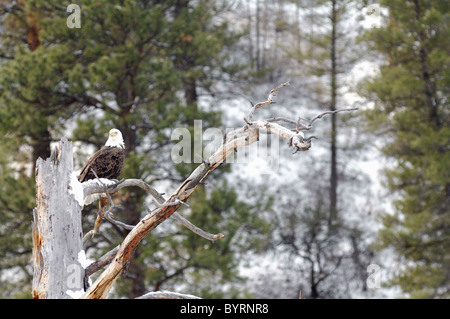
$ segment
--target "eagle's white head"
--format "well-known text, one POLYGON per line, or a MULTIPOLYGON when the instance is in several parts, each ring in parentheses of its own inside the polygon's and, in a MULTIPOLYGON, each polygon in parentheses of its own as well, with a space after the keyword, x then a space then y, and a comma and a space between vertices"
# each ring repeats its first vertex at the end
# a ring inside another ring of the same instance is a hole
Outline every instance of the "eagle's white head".
POLYGON ((117 129, 114 128, 109 131, 109 137, 105 145, 105 146, 116 147, 120 147, 123 149, 125 148, 124 139, 123 141, 122 133, 117 129))

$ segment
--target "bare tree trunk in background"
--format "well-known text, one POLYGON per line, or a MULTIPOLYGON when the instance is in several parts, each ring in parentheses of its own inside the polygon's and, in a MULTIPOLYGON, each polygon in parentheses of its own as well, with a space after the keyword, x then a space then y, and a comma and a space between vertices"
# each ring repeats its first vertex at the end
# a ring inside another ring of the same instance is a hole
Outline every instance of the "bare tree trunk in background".
POLYGON ((261 40, 260 29, 260 22, 261 18, 260 9, 260 0, 257 0, 256 5, 256 69, 258 72, 261 68, 261 59, 260 44, 261 40))
MULTIPOLYGON (((336 115, 332 113, 331 118, 331 165, 330 188, 330 212, 329 221, 330 225, 336 221, 337 217, 337 189, 338 185, 337 164, 337 136, 336 115)), ((337 75, 336 62, 336 35, 337 19, 336 0, 332 0, 331 22, 332 24, 331 37, 331 96, 330 111, 336 111, 336 100, 337 86, 336 79, 337 75)))
POLYGON ((293 41, 295 41, 295 51, 299 53, 300 56, 301 54, 300 41, 300 0, 296 0, 298 1, 295 1, 295 23, 292 27, 292 28, 290 32, 293 36, 293 41))
MULTIPOLYGON (((262 17, 263 18, 262 23, 263 21, 263 30, 261 48, 261 57, 260 68, 265 70, 266 66, 266 60, 267 60, 266 56, 267 50, 266 52, 267 39, 269 32, 269 14, 270 10, 269 8, 268 1, 264 0, 264 9, 262 17)), ((270 56, 267 58, 269 59, 272 57, 270 56)))
POLYGON ((247 8, 246 6, 247 12, 248 26, 249 46, 249 59, 251 67, 252 71, 254 67, 253 45, 252 32, 252 15, 250 5, 250 0, 247 0, 247 8))

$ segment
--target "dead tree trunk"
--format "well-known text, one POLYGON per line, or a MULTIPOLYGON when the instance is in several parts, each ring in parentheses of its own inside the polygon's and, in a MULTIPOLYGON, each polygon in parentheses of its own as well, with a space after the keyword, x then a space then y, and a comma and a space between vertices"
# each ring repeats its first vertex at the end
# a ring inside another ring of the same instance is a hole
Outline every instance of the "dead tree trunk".
POLYGON ((32 226, 33 234, 33 260, 34 272, 32 292, 32 296, 37 299, 58 298, 69 298, 72 292, 83 290, 84 269, 78 261, 80 253, 84 253, 82 243, 81 207, 70 191, 71 174, 73 170, 73 163, 72 144, 64 136, 60 143, 59 149, 55 150, 49 158, 45 160, 38 158, 36 165, 36 184, 37 190, 36 194, 37 206, 33 211, 34 219, 32 226))

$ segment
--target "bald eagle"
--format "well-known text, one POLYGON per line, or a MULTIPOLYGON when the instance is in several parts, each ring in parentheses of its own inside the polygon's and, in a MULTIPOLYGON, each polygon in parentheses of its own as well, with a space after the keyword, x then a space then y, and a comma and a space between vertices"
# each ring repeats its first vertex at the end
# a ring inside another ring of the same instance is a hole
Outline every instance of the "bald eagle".
MULTIPOLYGON (((95 179, 97 174, 98 178, 117 179, 121 173, 125 156, 125 146, 121 132, 117 129, 111 129, 109 132, 109 137, 106 143, 103 147, 90 157, 82 169, 78 179, 79 182, 83 182, 95 179)), ((104 214, 104 209, 108 204, 108 199, 105 195, 93 194, 87 196, 84 200, 84 205, 87 205, 100 198, 99 207, 99 213, 95 223, 94 230, 86 234, 85 238, 91 233, 93 237, 97 233, 104 214)))
POLYGON ((90 157, 82 169, 80 174, 78 177, 79 182, 82 182, 96 178, 92 170, 96 173, 99 178, 113 179, 117 179, 122 170, 125 156, 125 146, 121 132, 117 129, 111 129, 109 133, 109 137, 106 143, 103 147, 90 157))

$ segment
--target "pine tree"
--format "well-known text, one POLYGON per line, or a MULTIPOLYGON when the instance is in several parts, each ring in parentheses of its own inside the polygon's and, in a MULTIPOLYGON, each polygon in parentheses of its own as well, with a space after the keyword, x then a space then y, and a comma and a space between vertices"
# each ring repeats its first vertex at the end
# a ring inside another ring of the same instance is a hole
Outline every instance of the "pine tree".
POLYGON ((30 228, 30 221, 32 218, 32 210, 35 206, 35 187, 34 178, 30 176, 30 165, 23 163, 29 163, 29 156, 27 148, 22 148, 18 145, 14 143, 8 143, 2 142, 0 146, 0 266, 0 295, 4 298, 30 298, 31 283, 33 274, 30 264, 32 246, 32 242, 30 228))
POLYGON ((420 0, 402 1, 382 1, 381 5, 389 9, 389 21, 385 27, 369 31, 365 36, 369 48, 377 51, 385 56, 386 64, 380 68, 380 73, 376 78, 366 81, 363 91, 366 95, 375 101, 374 109, 366 113, 373 132, 382 133, 389 138, 383 149, 384 155, 395 160, 395 166, 385 170, 388 189, 399 197, 394 203, 395 210, 394 214, 386 214, 383 218, 384 227, 379 234, 380 248, 393 247, 401 259, 403 266, 390 283, 401 287, 403 291, 412 297, 449 297, 450 231, 450 177, 449 173, 450 159, 448 149, 450 143, 449 116, 449 50, 448 46, 449 30, 448 14, 450 6, 447 1, 420 0))
POLYGON ((32 270, 29 266, 29 261, 31 253, 31 235, 29 227, 29 223, 32 217, 32 210, 35 205, 34 166, 35 160, 40 156, 49 156, 50 133, 47 126, 48 120, 43 114, 49 111, 35 99, 27 108, 26 98, 34 99, 27 90, 17 92, 17 87, 9 81, 11 73, 24 75, 24 81, 40 75, 26 73, 27 68, 17 68, 16 59, 21 59, 23 55, 29 55, 29 60, 24 65, 31 63, 32 57, 40 46, 38 22, 40 18, 21 2, 11 1, 6 1, 0 4, 0 65, 1 69, 0 92, 0 133, 3 137, 0 146, 0 179, 1 183, 0 206, 0 245, 1 249, 0 276, 0 290, 3 297, 30 297, 32 270), (18 99, 12 99, 15 94, 18 99))

